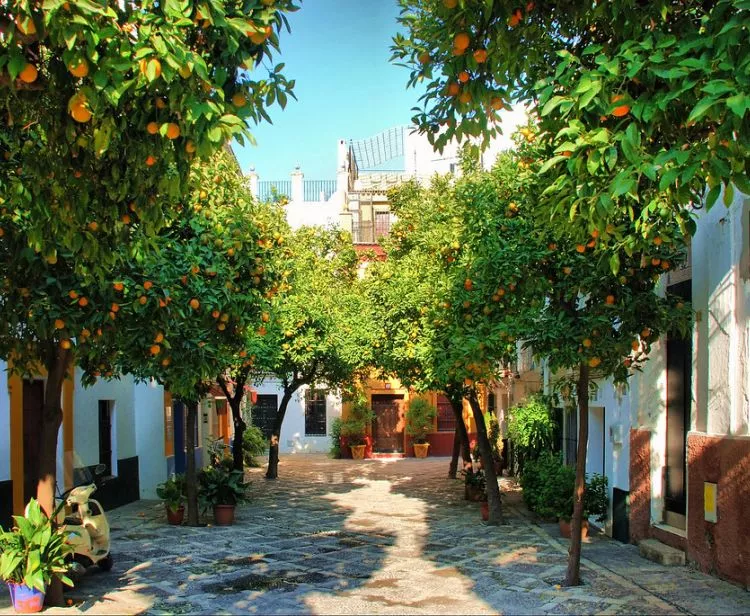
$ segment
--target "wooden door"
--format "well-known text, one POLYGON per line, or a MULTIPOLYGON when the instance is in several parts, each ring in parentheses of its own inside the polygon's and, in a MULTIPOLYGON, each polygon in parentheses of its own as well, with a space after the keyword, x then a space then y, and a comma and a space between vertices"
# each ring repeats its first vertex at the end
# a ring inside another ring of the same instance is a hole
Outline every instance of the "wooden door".
POLYGON ((404 422, 403 395, 372 395, 372 407, 375 417, 373 424, 373 450, 380 452, 403 452, 403 438, 404 422))
POLYGON ((41 434, 44 394, 44 382, 40 380, 23 380, 23 447, 24 469, 24 502, 28 502, 31 497, 36 497, 39 471, 40 439, 41 434))

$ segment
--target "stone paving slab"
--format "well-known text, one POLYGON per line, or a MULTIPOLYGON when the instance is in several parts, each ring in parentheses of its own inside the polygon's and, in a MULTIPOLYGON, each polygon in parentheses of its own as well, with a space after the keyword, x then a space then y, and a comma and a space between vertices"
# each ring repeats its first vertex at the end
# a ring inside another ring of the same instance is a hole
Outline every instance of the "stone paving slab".
MULTIPOLYGON (((503 479, 505 525, 491 528, 481 522, 478 505, 464 501, 461 483, 446 478, 448 460, 443 458, 366 461, 330 460, 322 456, 286 456, 276 483, 263 480, 263 468, 249 471, 254 496, 251 502, 238 509, 234 527, 177 528, 166 525, 162 504, 143 500, 110 512, 115 567, 109 574, 92 571, 68 596, 75 605, 47 611, 59 614, 437 614, 750 614, 750 592, 686 567, 664 567, 639 557, 638 548, 595 535, 584 544, 581 573, 584 585, 569 589, 559 587, 565 572, 568 543, 552 525, 534 523, 524 508, 515 484, 503 479)), ((12 614, 7 593, 0 593, 0 614, 12 614)))

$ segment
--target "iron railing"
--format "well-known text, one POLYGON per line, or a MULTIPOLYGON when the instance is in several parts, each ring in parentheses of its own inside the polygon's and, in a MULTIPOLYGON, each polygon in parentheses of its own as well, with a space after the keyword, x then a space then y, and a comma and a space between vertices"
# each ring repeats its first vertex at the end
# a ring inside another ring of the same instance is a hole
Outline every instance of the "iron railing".
POLYGON ((289 199, 291 195, 291 180, 286 180, 282 181, 258 181, 258 193, 257 197, 259 201, 274 201, 283 196, 289 199))
POLYGON ((326 201, 330 198, 332 194, 336 192, 337 186, 336 180, 303 180, 303 197, 306 202, 326 201))
POLYGON ((357 244, 376 244, 381 238, 389 236, 391 223, 389 218, 380 218, 375 221, 354 222, 352 228, 353 243, 357 244))

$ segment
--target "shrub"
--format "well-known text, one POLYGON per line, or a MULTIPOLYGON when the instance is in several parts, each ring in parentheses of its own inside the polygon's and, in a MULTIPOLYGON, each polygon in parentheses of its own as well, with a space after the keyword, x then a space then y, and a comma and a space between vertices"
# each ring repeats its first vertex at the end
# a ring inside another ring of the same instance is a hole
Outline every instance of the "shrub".
POLYGON ((235 505, 248 499, 248 492, 249 484, 244 482, 244 474, 232 468, 232 458, 225 458, 220 464, 203 468, 198 475, 199 497, 203 511, 214 505, 235 505))
POLYGON ((527 398, 525 402, 516 406, 511 409, 508 424, 508 436, 514 445, 515 451, 523 465, 530 460, 537 459, 544 452, 553 448, 556 431, 556 425, 552 415, 551 410, 544 397, 540 395, 535 395, 527 398))
POLYGON ((329 457, 335 459, 341 458, 341 448, 340 444, 342 424, 342 420, 339 416, 333 419, 331 426, 331 444, 329 452, 329 457))
POLYGON ((406 421, 405 429, 407 434, 413 438, 414 443, 419 444, 427 442, 427 435, 433 432, 434 428, 434 423, 437 416, 437 409, 427 401, 420 398, 416 398, 411 401, 405 417, 406 421))
POLYGON ((158 497, 162 499, 167 507, 172 511, 176 511, 185 504, 186 494, 185 476, 182 474, 174 474, 164 482, 157 485, 156 490, 158 497))
POLYGON ((251 425, 247 425, 243 435, 243 455, 245 465, 249 467, 259 467, 260 463, 256 460, 255 456, 260 456, 265 453, 267 441, 262 432, 257 426, 251 425))
POLYGON ((370 408, 365 394, 358 393, 352 400, 352 405, 348 417, 341 421, 340 430, 341 435, 347 438, 350 445, 360 445, 365 444, 365 437, 370 426, 374 418, 374 414, 370 408))
POLYGON ((584 499, 584 513, 585 517, 596 516, 597 522, 604 522, 607 517, 609 507, 608 486, 608 481, 607 477, 600 474, 592 474, 591 479, 587 481, 586 489, 584 499))

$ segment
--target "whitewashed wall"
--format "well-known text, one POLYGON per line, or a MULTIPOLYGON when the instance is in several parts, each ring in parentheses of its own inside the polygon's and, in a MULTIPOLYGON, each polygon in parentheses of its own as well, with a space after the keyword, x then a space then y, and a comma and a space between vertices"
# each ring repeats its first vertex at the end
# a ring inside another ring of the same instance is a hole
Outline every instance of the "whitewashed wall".
POLYGON ((135 416, 135 433, 139 466, 139 485, 141 498, 153 499, 157 497, 155 489, 156 485, 167 479, 167 466, 165 458, 164 445, 165 438, 164 429, 164 394, 163 387, 153 382, 135 384, 133 389, 135 416))
POLYGON ((8 389, 8 384, 7 363, 0 361, 0 481, 6 481, 10 479, 10 399, 8 389))

